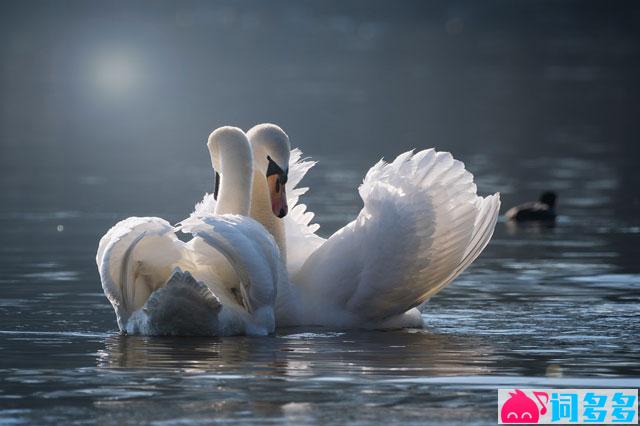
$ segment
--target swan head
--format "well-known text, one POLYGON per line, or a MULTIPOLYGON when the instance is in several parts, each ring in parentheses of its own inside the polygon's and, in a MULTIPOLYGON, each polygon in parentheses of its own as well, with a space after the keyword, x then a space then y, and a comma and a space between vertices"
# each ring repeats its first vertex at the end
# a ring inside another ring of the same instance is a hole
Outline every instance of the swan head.
POLYGON ((278 126, 274 124, 266 123, 257 125, 248 131, 247 134, 253 152, 254 164, 254 170, 259 173, 263 174, 266 178, 269 191, 272 210, 273 214, 280 218, 286 216, 288 209, 285 187, 288 176, 288 170, 290 151, 290 143, 288 135, 278 126))
POLYGON ((240 128, 229 126, 224 126, 213 131, 209 136, 207 144, 212 164, 215 171, 214 196, 217 200, 220 184, 220 175, 225 173, 225 171, 231 175, 243 175, 250 176, 252 172, 252 156, 251 149, 246 135, 240 128))

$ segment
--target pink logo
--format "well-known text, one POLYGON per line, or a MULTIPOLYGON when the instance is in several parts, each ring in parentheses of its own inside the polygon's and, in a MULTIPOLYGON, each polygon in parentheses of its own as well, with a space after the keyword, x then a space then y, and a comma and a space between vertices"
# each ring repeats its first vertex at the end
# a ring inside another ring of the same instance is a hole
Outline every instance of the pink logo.
POLYGON ((501 421, 504 423, 537 423, 540 415, 544 415, 547 411, 546 406, 549 400, 549 395, 545 392, 534 391, 533 393, 541 408, 539 411, 537 404, 520 390, 516 388, 515 392, 509 392, 510 397, 503 405, 501 411, 501 421), (543 396, 545 400, 544 404, 541 399, 543 396))

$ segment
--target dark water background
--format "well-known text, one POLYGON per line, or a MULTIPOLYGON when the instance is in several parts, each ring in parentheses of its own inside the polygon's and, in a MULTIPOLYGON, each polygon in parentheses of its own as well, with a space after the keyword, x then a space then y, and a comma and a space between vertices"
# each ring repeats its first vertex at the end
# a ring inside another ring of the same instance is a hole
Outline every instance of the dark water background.
POLYGON ((427 2, 72 2, 3 2, 0 6, 0 390, 0 424, 39 423, 149 422, 160 425, 220 422, 287 423, 339 423, 494 424, 498 386, 640 387, 640 201, 639 142, 640 8, 636 2, 549 1, 427 2), (204 141, 211 129, 226 123, 246 128, 265 120, 281 124, 294 143, 320 162, 305 181, 312 189, 305 199, 327 236, 352 218, 361 207, 356 188, 370 164, 408 149, 432 147, 453 152, 475 175, 481 195, 501 191, 504 207, 535 198, 547 188, 558 191, 560 218, 555 228, 514 229, 501 221, 487 250, 459 279, 431 300, 424 314, 426 329, 386 332, 284 329, 267 338, 167 339, 118 336, 112 309, 102 294, 94 260, 98 238, 116 221, 131 215, 161 216, 173 222, 182 219, 211 186, 212 176, 204 141))

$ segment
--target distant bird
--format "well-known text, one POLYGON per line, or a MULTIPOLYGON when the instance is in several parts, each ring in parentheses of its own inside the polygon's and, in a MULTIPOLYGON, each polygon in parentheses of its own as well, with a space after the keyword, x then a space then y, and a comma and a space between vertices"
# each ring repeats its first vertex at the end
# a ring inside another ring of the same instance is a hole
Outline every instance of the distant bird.
POLYGON ((513 207, 506 212, 505 215, 509 220, 519 222, 539 221, 554 222, 556 218, 555 206, 557 197, 555 193, 550 191, 542 193, 538 202, 529 202, 513 207))

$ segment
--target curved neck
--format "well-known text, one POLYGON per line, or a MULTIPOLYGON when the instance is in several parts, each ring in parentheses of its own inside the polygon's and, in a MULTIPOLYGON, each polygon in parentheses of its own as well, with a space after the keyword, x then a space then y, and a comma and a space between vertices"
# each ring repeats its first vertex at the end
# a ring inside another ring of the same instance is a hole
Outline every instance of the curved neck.
POLYGON ((286 245, 284 224, 283 220, 277 217, 273 214, 266 177, 261 171, 255 170, 253 174, 253 187, 251 195, 251 203, 250 216, 254 219, 262 224, 271 234, 274 238, 280 250, 281 257, 286 265, 286 245))
POLYGON ((219 188, 215 212, 216 215, 228 214, 235 214, 248 216, 250 211, 252 188, 252 181, 251 176, 253 172, 252 161, 252 154, 249 146, 244 146, 241 144, 229 144, 221 143, 218 147, 218 152, 220 163, 220 170, 218 170, 220 177, 219 188))

